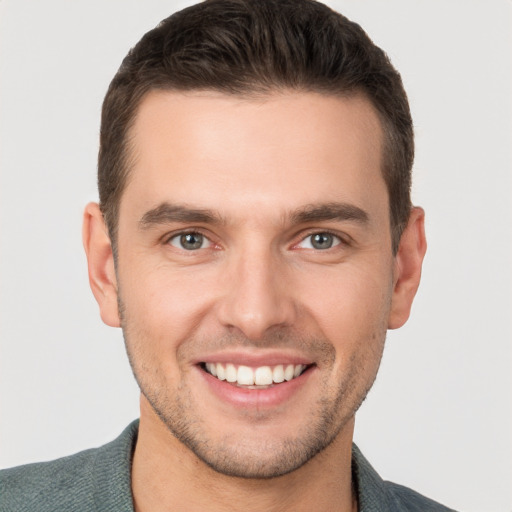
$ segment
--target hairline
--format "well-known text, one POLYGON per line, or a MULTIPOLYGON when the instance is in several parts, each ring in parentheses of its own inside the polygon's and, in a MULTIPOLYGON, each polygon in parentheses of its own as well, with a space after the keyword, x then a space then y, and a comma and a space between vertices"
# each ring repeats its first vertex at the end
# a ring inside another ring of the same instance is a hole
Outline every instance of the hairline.
POLYGON ((388 199, 388 210, 393 254, 396 254, 400 237, 405 226, 395 226, 391 201, 391 194, 386 177, 386 170, 390 163, 393 143, 392 139, 393 125, 380 110, 369 94, 361 87, 337 90, 318 87, 309 87, 305 86, 291 87, 287 85, 270 84, 254 83, 239 87, 180 87, 169 84, 158 85, 150 84, 143 90, 139 91, 138 98, 133 104, 130 118, 127 124, 122 143, 121 173, 119 182, 120 188, 117 192, 117 199, 107 218, 106 212, 102 208, 111 242, 115 259, 117 259, 117 240, 120 209, 125 190, 129 184, 137 158, 134 149, 134 130, 142 104, 151 93, 168 92, 181 94, 210 93, 217 93, 222 96, 237 98, 248 101, 258 101, 293 93, 306 93, 317 94, 328 97, 350 99, 359 97, 364 99, 376 115, 379 122, 381 136, 380 145, 380 171, 385 183, 388 199))

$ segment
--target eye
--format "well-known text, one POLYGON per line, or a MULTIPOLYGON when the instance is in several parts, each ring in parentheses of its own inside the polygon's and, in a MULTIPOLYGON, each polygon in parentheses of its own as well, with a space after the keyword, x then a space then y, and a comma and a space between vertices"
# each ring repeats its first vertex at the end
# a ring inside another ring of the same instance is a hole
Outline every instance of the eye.
POLYGON ((174 247, 175 247, 189 251, 192 251, 205 248, 210 247, 211 243, 205 236, 200 233, 196 232, 188 232, 186 233, 182 233, 174 236, 169 239, 168 243, 174 247))
POLYGON ((339 237, 328 232, 318 232, 310 235, 303 239, 298 245, 298 247, 308 249, 322 250, 326 250, 338 245, 343 242, 339 237))

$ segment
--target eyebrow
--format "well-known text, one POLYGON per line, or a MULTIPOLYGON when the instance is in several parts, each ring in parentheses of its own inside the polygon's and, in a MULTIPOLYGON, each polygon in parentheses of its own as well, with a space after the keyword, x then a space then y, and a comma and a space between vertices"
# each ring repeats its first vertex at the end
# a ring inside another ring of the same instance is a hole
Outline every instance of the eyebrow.
POLYGON ((361 224, 367 224, 369 221, 369 216, 367 212, 359 207, 348 203, 331 202, 323 204, 317 205, 314 204, 303 207, 295 211, 291 216, 292 223, 296 224, 334 220, 341 221, 354 221, 361 224))
MULTIPOLYGON (((140 228, 144 230, 149 229, 154 226, 176 222, 189 223, 200 223, 217 225, 226 224, 225 220, 218 214, 209 209, 191 208, 181 205, 173 205, 165 202, 148 211, 144 214, 139 222, 140 228)), ((329 203, 307 205, 296 210, 290 215, 290 220, 292 224, 300 224, 333 220, 342 221, 354 221, 361 224, 367 224, 369 220, 369 216, 366 211, 354 205, 346 203, 331 202, 329 203)))
POLYGON ((139 221, 139 225, 141 229, 148 229, 156 225, 166 224, 174 222, 193 223, 220 224, 225 224, 224 220, 217 214, 211 210, 207 209, 190 208, 180 205, 173 205, 165 202, 146 212, 139 221))

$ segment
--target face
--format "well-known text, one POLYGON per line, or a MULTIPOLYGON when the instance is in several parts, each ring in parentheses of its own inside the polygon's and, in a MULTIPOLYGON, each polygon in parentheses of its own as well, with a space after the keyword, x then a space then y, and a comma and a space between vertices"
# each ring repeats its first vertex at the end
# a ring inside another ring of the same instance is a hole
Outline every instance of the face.
POLYGON ((396 284, 390 234, 388 194, 380 171, 382 135, 377 115, 364 97, 339 98, 311 93, 281 93, 254 100, 212 92, 192 93, 153 92, 143 100, 132 132, 133 168, 120 204, 116 285, 124 334, 130 360, 147 408, 140 421, 149 410, 196 456, 221 473, 246 477, 273 477, 297 469, 345 433, 374 380, 380 362, 396 284))

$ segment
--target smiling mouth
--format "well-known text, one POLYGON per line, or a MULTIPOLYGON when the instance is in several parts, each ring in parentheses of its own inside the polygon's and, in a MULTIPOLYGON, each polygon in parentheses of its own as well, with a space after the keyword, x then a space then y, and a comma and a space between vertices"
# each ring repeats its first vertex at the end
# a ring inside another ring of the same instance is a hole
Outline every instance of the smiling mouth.
POLYGON ((302 375, 311 365, 299 364, 293 364, 269 366, 262 366, 254 368, 242 365, 206 362, 201 364, 202 369, 219 380, 228 382, 236 386, 247 387, 250 389, 261 389, 285 382, 288 382, 302 375))

